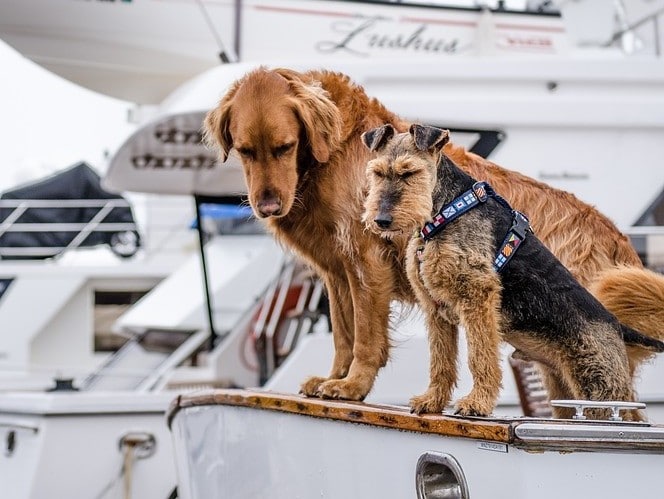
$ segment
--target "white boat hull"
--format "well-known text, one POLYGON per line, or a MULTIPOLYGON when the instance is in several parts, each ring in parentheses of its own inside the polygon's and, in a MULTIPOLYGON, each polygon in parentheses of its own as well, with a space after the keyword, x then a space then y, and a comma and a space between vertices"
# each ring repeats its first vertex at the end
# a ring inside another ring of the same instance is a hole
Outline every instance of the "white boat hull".
MULTIPOLYGON (((535 449, 492 433, 488 417, 470 421, 459 418, 450 422, 454 432, 469 429, 466 437, 446 435, 433 429, 446 423, 435 417, 410 417, 413 422, 421 421, 422 431, 400 428, 403 410, 346 403, 347 420, 336 419, 337 403, 318 402, 313 408, 304 397, 296 409, 288 403, 299 404, 292 397, 281 399, 280 394, 231 393, 217 394, 209 393, 208 402, 189 406, 190 398, 172 416, 171 429, 175 448, 180 498, 199 499, 212 497, 293 499, 297 498, 416 498, 416 471, 418 460, 425 453, 447 455, 457 462, 467 483, 468 497, 475 499, 523 498, 556 499, 562 497, 650 497, 656 488, 655 481, 664 459, 660 442, 655 454, 637 450, 609 451, 596 441, 597 448, 578 452, 570 442, 566 442, 567 451, 535 449), (374 411, 386 410, 383 420, 376 424, 369 422, 374 411), (275 407, 267 401, 271 397, 280 402, 275 407), (487 427, 471 428, 468 423, 482 425, 487 422, 487 427)), ((431 495, 426 497, 463 497, 459 495, 431 495)))
POLYGON ((149 499, 166 499, 176 486, 170 436, 164 423, 164 414, 172 397, 170 394, 111 394, 15 393, 0 395, 0 437, 3 449, 0 455, 0 480, 3 497, 14 499, 66 498, 70 499, 123 498, 127 489, 134 498, 149 499), (120 439, 131 434, 140 436, 149 435, 154 439, 154 444, 149 451, 135 450, 129 460, 130 466, 123 473, 124 450, 120 439))
POLYGON ((445 8, 421 4, 413 6, 407 3, 292 0, 267 1, 263 0, 179 1, 135 0, 127 2, 73 1, 55 4, 46 0, 4 0, 0 6, 0 37, 28 58, 64 78, 102 93, 140 103, 156 104, 175 88, 196 74, 220 64, 219 52, 224 51, 230 60, 251 61, 295 56, 323 61, 351 57, 359 61, 376 58, 391 60, 416 58, 438 63, 450 57, 473 55, 477 52, 555 54, 567 50, 566 33, 560 16, 498 13, 496 24, 485 30, 479 8, 445 8))

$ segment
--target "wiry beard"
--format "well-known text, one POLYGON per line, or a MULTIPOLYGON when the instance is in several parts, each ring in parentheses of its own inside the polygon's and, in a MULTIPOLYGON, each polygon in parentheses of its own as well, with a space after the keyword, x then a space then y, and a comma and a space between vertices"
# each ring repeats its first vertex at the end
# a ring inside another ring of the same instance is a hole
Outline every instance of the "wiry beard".
POLYGON ((405 232, 401 229, 395 229, 389 230, 381 229, 377 228, 375 224, 371 223, 365 224, 366 230, 378 236, 382 239, 388 240, 392 240, 402 235, 405 232))
POLYGON ((378 230, 380 231, 376 231, 376 232, 382 239, 391 240, 403 234, 403 230, 378 230))

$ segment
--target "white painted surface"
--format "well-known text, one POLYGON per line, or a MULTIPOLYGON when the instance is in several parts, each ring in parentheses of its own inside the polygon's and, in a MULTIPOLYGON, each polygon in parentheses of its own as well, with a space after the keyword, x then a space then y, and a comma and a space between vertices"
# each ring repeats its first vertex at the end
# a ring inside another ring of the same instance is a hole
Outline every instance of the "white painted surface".
POLYGON ((157 2, 153 0, 135 0, 131 2, 71 1, 55 6, 47 0, 32 1, 29 5, 19 0, 5 0, 0 7, 0 35, 11 45, 40 65, 76 83, 103 93, 141 103, 156 104, 175 88, 194 75, 220 64, 218 55, 223 47, 232 60, 252 61, 293 55, 326 62, 341 58, 424 59, 437 62, 457 56, 475 55, 479 52, 506 54, 526 50, 545 56, 566 51, 567 41, 561 18, 553 16, 542 17, 511 14, 495 14, 496 27, 477 10, 453 10, 422 6, 378 4, 336 1, 282 0, 278 2, 261 0, 242 0, 241 25, 235 26, 236 2, 232 0, 197 2, 157 2), (234 46, 237 35, 240 46, 234 46))
POLYGON ((226 497, 241 499, 268 497, 275 499, 308 498, 416 498, 415 473, 417 460, 423 453, 434 451, 452 456, 461 467, 473 499, 514 499, 521 498, 556 499, 564 495, 576 497, 650 497, 657 488, 656 481, 663 459, 662 454, 563 452, 528 453, 510 446, 507 452, 496 452, 495 447, 480 440, 448 437, 382 428, 369 425, 314 418, 275 411, 226 406, 212 405, 182 409, 176 413, 171 428, 174 442, 180 495, 183 499, 226 497), (624 471, 629 469, 630 479, 625 480, 624 471))
POLYGON ((119 445, 120 439, 129 432, 145 432, 154 436, 156 443, 153 456, 133 461, 131 472, 131 497, 150 499, 165 499, 176 485, 171 443, 163 415, 173 395, 167 394, 61 394, 22 394, 0 394, 0 440, 4 450, 0 455, 0 482, 3 488, 3 497, 14 499, 39 499, 47 497, 78 499, 107 498, 123 498, 124 477, 120 474, 124 456, 119 445), (14 432, 15 450, 7 453, 5 447, 9 432, 14 432), (100 495, 108 485, 108 493, 100 495))
POLYGON ((105 356, 94 352, 94 291, 142 291, 149 289, 166 274, 166 266, 154 266, 147 262, 133 261, 120 265, 98 266, 75 266, 61 265, 56 261, 26 261, 17 263, 3 262, 0 266, 0 278, 14 279, 0 300, 0 389, 5 390, 10 387, 50 386, 49 381, 56 373, 61 376, 78 376, 95 368, 105 356), (31 377, 37 384, 32 385, 31 377))
MULTIPOLYGON (((207 259, 209 280, 215 314, 215 325, 221 333, 230 330, 259 298, 269 283, 276 275, 283 260, 283 254, 274 240, 269 236, 258 235, 242 236, 229 235, 216 238, 210 241, 205 248, 207 259)), ((190 329, 195 330, 207 328, 207 322, 200 254, 194 252, 183 265, 177 269, 119 318, 115 325, 116 330, 141 330, 149 328, 180 329, 190 329)))

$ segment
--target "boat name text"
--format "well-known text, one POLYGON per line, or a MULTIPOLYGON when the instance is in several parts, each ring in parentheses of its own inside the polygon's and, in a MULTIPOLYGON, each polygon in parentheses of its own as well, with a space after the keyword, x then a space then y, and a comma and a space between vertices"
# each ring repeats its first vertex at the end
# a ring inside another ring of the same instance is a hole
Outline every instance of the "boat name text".
POLYGON ((372 51, 380 50, 391 51, 406 51, 418 53, 443 54, 454 54, 459 52, 465 47, 461 47, 459 38, 451 38, 447 39, 428 35, 426 25, 421 25, 412 31, 396 33, 379 30, 378 22, 382 19, 377 17, 353 22, 344 21, 334 23, 331 30, 338 33, 342 36, 337 40, 321 40, 316 46, 317 50, 324 53, 344 52, 358 56, 370 56, 372 51))

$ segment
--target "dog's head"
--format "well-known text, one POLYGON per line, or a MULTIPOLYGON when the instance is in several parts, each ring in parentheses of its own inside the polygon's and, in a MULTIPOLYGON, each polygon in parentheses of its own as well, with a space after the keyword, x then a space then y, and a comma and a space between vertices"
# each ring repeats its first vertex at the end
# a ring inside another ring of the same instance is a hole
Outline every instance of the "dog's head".
POLYGON ((315 165, 328 162, 331 156, 340 146, 342 121, 339 111, 318 82, 306 80, 305 75, 286 69, 269 70, 261 68, 246 75, 235 83, 221 100, 218 106, 207 114, 204 124, 205 137, 208 144, 219 146, 221 161, 225 160, 231 149, 235 149, 240 157, 248 190, 249 201, 256 216, 260 218, 286 216, 296 200, 299 181, 307 169, 315 165))
POLYGON ((389 239, 399 234, 408 233, 420 227, 430 218, 432 209, 432 193, 437 180, 437 166, 441 156, 443 147, 449 140, 449 131, 434 127, 412 124, 408 133, 396 134, 393 127, 388 124, 363 133, 362 140, 368 149, 377 153, 376 158, 367 163, 368 193, 366 200, 363 220, 369 230, 389 239))

